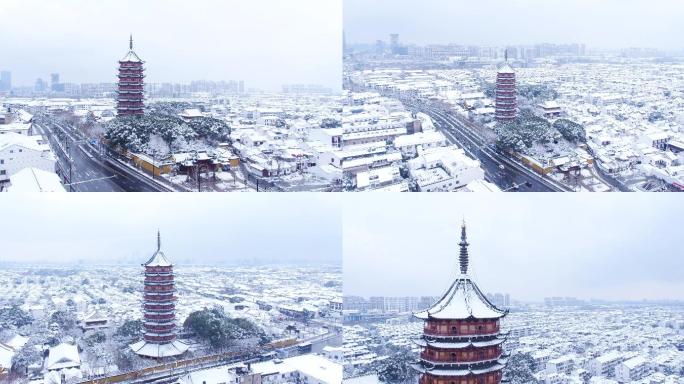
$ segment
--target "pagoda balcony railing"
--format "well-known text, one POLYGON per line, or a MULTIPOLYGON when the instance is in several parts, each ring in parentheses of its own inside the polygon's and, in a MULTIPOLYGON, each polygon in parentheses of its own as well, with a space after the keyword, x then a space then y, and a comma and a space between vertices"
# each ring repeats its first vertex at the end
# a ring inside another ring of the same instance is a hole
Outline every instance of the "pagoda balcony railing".
POLYGON ((147 294, 171 294, 176 293, 176 291, 173 285, 163 285, 159 286, 145 285, 144 289, 144 293, 147 294))
POLYGON ((164 314, 157 314, 145 313, 144 315, 144 319, 147 320, 173 320, 175 319, 175 315, 174 313, 164 314))
POLYGON ((421 361, 429 365, 443 369, 460 369, 467 368, 472 369, 485 368, 493 365, 500 359, 501 355, 495 357, 482 359, 471 361, 461 361, 457 362, 453 361, 442 361, 429 357, 423 357, 421 352, 421 361))
POLYGON ((171 274, 165 275, 150 274, 150 275, 145 277, 145 281, 161 281, 159 282, 168 281, 173 281, 173 275, 171 274))
POLYGON ((475 329, 471 331, 469 327, 466 329, 458 329, 461 327, 453 327, 447 330, 443 331, 436 329, 432 329, 428 326, 429 327, 424 327, 423 333, 427 336, 442 337, 464 337, 491 336, 498 335, 500 331, 500 328, 497 324, 496 326, 487 328, 483 326, 482 329, 475 329))
POLYGON ((161 305, 145 304, 143 307, 144 310, 159 312, 168 311, 174 311, 175 309, 175 304, 171 303, 167 305, 161 305))
POLYGON ((159 324, 153 323, 145 323, 144 325, 145 329, 155 333, 168 333, 168 332, 173 330, 176 328, 176 324, 174 323, 159 324))
POLYGON ((175 308, 171 308, 173 309, 156 310, 152 310, 146 309, 145 312, 146 315, 167 315, 172 314, 175 312, 175 308))
POLYGON ((154 302, 163 302, 176 301, 177 299, 178 298, 172 295, 151 295, 149 296, 145 295, 144 299, 145 301, 154 302))
POLYGON ((458 364, 467 363, 477 363, 485 361, 495 360, 501 357, 502 351, 500 347, 485 347, 485 349, 477 350, 460 351, 450 352, 437 352, 433 350, 432 356, 427 349, 422 351, 420 355, 421 359, 434 363, 454 363, 458 364))
POLYGON ((117 105, 117 109, 122 109, 137 110, 139 109, 140 110, 144 109, 144 104, 140 103, 140 104, 117 105))
POLYGON ((501 371, 477 375, 471 375, 457 378, 453 377, 439 377, 430 373, 422 375, 421 376, 417 384, 497 384, 501 383, 501 371))
POLYGON ((142 273, 146 276, 174 276, 176 275, 172 272, 174 271, 165 271, 167 272, 161 271, 156 271, 158 272, 153 271, 149 270, 151 271, 146 271, 142 273))
POLYGON ((167 312, 171 312, 175 310, 175 306, 174 304, 166 305, 161 306, 164 308, 157 309, 147 308, 147 305, 153 306, 157 303, 145 303, 145 311, 148 312, 153 313, 151 312, 158 313, 167 312))
POLYGON ((176 335, 172 334, 163 336, 151 335, 146 335, 148 334, 144 335, 144 339, 148 342, 157 343, 168 343, 174 340, 176 335))

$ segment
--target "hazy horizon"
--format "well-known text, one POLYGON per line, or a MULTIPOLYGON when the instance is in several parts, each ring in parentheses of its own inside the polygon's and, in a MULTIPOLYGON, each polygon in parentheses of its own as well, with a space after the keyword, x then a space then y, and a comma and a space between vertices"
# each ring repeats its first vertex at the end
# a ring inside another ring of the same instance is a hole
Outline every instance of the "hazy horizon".
POLYGON ((123 262, 138 265, 147 261, 156 249, 157 229, 161 232, 162 249, 172 262, 180 265, 273 264, 341 265, 341 212, 337 195, 308 196, 300 194, 181 194, 177 195, 144 193, 134 194, 108 194, 9 195, 0 200, 0 211, 6 219, 0 222, 3 248, 0 263, 44 264, 119 264, 123 262), (302 215, 301 208, 305 203, 312 210, 302 215))
POLYGON ((495 197, 479 194, 431 194, 417 195, 350 196, 344 200, 343 249, 344 295, 373 296, 440 296, 457 274, 461 219, 465 216, 468 228, 470 273, 484 292, 509 293, 514 300, 538 301, 555 296, 611 300, 684 300, 684 282, 681 278, 684 262, 681 256, 681 225, 677 220, 684 212, 677 195, 656 195, 631 194, 621 195, 586 194, 573 195, 527 194, 500 194, 495 197))
POLYGON ((55 3, 38 0, 2 0, 3 21, 0 25, 0 50, 3 54, 0 70, 11 70, 13 86, 33 86, 37 78, 48 80, 51 73, 59 73, 63 83, 115 83, 118 62, 128 51, 129 33, 134 37, 134 49, 146 63, 146 81, 150 83, 185 83, 195 80, 244 80, 246 89, 280 90, 283 84, 318 84, 340 91, 341 85, 342 1, 293 0, 286 2, 275 0, 242 1, 238 0, 202 0, 191 2, 180 0, 150 0, 143 2, 131 0, 105 0, 94 2, 86 0, 63 0, 55 3))
POLYGON ((541 43, 567 44, 572 43, 586 44, 588 48, 617 49, 636 47, 681 51, 684 46, 679 38, 681 29, 680 22, 684 15, 684 6, 677 0, 535 0, 510 1, 506 0, 485 0, 474 2, 439 0, 426 0, 416 3, 410 0, 344 0, 344 31, 347 44, 372 43, 378 40, 387 41, 390 33, 399 33, 401 43, 419 45, 438 44, 491 45, 495 46, 516 45, 531 45, 541 43))

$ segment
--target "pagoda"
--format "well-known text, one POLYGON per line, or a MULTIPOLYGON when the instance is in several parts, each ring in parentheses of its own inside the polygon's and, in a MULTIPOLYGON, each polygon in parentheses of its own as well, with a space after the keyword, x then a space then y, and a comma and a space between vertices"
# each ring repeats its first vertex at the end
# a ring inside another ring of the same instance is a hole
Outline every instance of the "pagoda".
POLYGON ((187 351, 188 345, 176 340, 175 305, 176 298, 175 293, 173 266, 161 250, 160 234, 158 231, 157 242, 157 250, 147 262, 143 265, 145 269, 144 274, 143 326, 144 334, 142 340, 129 346, 138 355, 147 357, 158 358, 180 355, 187 351))
POLYGON ((505 51, 505 64, 499 68, 497 72, 495 110, 495 117, 498 122, 506 122, 514 120, 517 115, 516 86, 516 77, 515 72, 512 67, 508 64, 507 51, 505 51))
POLYGON ((415 313, 414 316, 424 321, 423 335, 416 342, 422 349, 420 360, 414 367, 421 375, 419 384, 497 384, 502 382, 502 371, 506 363, 502 347, 505 338, 500 334, 500 320, 508 313, 491 304, 468 274, 468 243, 466 237, 466 227, 464 223, 461 229, 460 256, 459 255, 460 273, 444 295, 428 309, 415 313))
POLYGON ((117 116, 140 116, 144 114, 144 72, 143 62, 133 50, 133 40, 131 34, 129 45, 129 51, 124 58, 119 61, 118 87, 117 94, 117 116))

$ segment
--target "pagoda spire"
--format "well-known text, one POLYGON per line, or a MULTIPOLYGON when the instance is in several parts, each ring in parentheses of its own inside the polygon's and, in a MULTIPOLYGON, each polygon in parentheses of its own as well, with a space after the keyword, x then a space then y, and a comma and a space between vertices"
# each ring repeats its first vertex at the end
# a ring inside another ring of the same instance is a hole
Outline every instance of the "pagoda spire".
POLYGON ((129 48, 132 52, 133 48, 133 42, 132 33, 130 36, 129 44, 129 48))
POLYGON ((460 270, 461 274, 467 274, 469 259, 467 246, 468 247, 469 243, 467 241, 465 220, 464 220, 461 227, 461 242, 459 243, 460 249, 459 261, 460 265, 460 270))
POLYGON ((507 49, 505 49, 505 60, 506 64, 508 62, 508 58, 507 49))
POLYGON ((157 251, 160 251, 161 247, 160 232, 158 229, 157 240, 157 251))

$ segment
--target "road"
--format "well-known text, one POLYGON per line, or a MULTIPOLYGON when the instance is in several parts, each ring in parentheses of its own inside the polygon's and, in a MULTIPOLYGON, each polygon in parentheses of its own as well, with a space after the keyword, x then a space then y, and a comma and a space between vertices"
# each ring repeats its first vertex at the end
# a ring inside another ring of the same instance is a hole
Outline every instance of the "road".
POLYGON ((134 170, 127 170, 123 166, 115 164, 115 160, 103 154, 99 154, 77 137, 75 132, 57 122, 47 122, 35 123, 37 128, 49 141, 58 159, 58 165, 60 173, 67 184, 65 188, 70 191, 83 192, 148 192, 163 191, 164 189, 150 181, 143 175, 136 175, 134 170))
POLYGON ((407 99, 402 99, 405 105, 414 112, 422 112, 430 116, 439 130, 444 133, 450 143, 458 145, 464 149, 469 156, 479 160, 485 172, 485 179, 495 184, 501 189, 507 191, 549 192, 554 191, 565 191, 570 190, 561 184, 539 174, 505 155, 498 152, 490 144, 477 130, 473 123, 465 121, 445 111, 418 101, 407 99))

